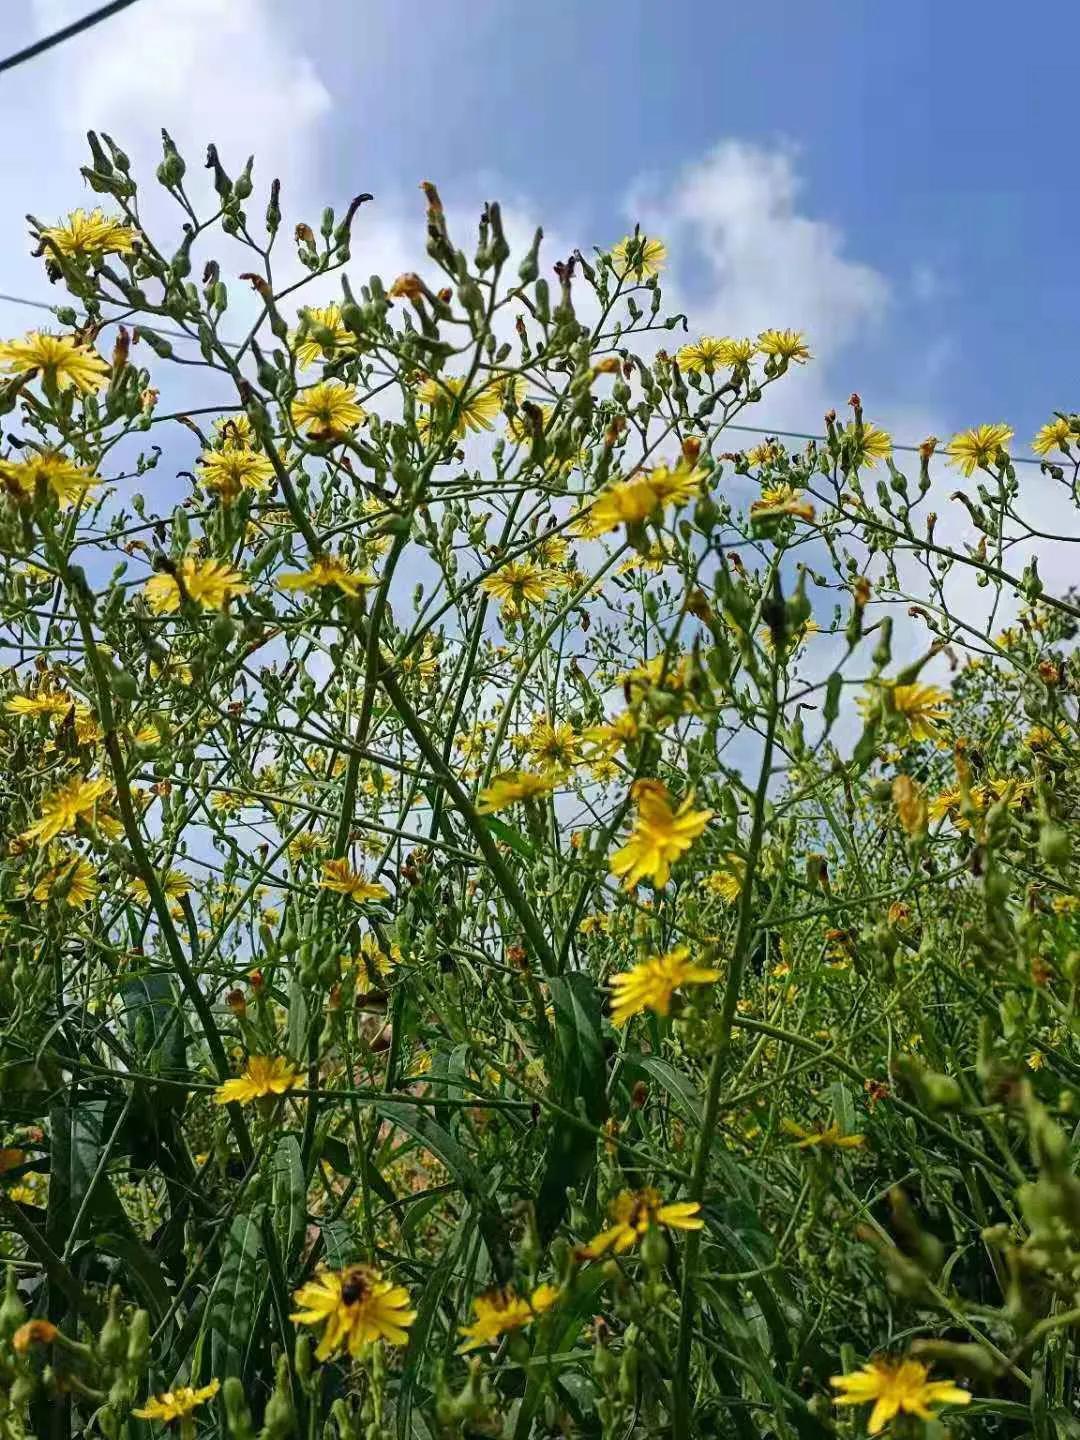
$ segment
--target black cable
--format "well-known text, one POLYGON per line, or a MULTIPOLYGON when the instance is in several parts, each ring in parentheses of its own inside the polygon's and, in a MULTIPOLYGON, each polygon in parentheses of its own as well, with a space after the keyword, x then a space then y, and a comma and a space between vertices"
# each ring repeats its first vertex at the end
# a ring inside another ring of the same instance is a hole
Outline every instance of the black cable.
POLYGON ((12 69, 104 20, 133 4, 136 0, 111 0, 111 2, 5 58, 0 61, 0 73, 12 69))

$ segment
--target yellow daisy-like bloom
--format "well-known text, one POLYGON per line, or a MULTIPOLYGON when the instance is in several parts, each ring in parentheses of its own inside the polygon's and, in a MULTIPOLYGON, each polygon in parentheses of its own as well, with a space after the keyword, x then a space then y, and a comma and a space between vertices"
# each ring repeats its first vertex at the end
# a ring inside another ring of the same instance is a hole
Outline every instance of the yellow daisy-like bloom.
POLYGON ((750 519, 764 520, 789 516, 809 521, 814 519, 814 507, 802 498, 802 493, 786 483, 765 487, 759 499, 750 504, 750 519))
POLYGON ((19 716, 65 716, 77 702, 65 691, 43 688, 31 695, 15 695, 6 700, 4 708, 8 713, 19 716))
POLYGON ((221 1382, 216 1378, 207 1385, 197 1389, 185 1386, 150 1397, 142 1407, 134 1409, 132 1413, 141 1419, 162 1421, 167 1423, 187 1417, 197 1408, 218 1394, 221 1382))
POLYGON ((1003 423, 982 425, 954 435, 947 447, 949 462, 960 469, 965 476, 970 476, 977 467, 987 467, 996 462, 1000 453, 1013 437, 1014 429, 1003 423))
POLYGON ((311 307, 308 311, 310 325, 314 328, 324 329, 332 333, 333 340, 329 347, 324 347, 310 332, 302 341, 293 335, 291 342, 299 367, 304 370, 325 359, 333 359, 340 350, 352 347, 355 343, 351 334, 342 323, 340 306, 332 303, 324 307, 311 307))
POLYGON ((380 1339, 399 1347, 408 1342, 407 1330, 416 1318, 407 1289, 389 1282, 374 1266, 354 1265, 340 1271, 319 1270, 314 1279, 294 1292, 294 1300, 300 1309, 290 1317, 295 1323, 324 1327, 316 1352, 317 1359, 325 1360, 338 1353, 358 1358, 368 1345, 380 1339))
POLYGON ((262 452, 235 443, 224 450, 210 450, 203 453, 198 462, 198 473, 200 482, 226 499, 234 499, 246 489, 260 494, 268 489, 275 476, 274 466, 262 452))
POLYGON ((366 588, 378 585, 378 578, 369 571, 353 571, 341 558, 321 554, 313 562, 309 570, 279 577, 277 584, 282 590, 307 592, 328 587, 335 587, 347 596, 355 598, 366 588))
POLYGON ((567 723, 556 724, 544 718, 535 723, 528 738, 528 754, 534 765, 547 772, 565 773, 577 763, 579 739, 572 726, 567 723))
POLYGON ((614 246, 611 252, 611 259, 617 279, 631 278, 641 281, 656 275, 665 268, 668 253, 666 246, 661 240, 639 234, 626 236, 614 246))
POLYGON ((280 1096, 300 1082, 300 1073, 291 1063, 281 1057, 265 1057, 256 1055, 249 1058, 242 1074, 219 1085, 214 1094, 214 1102, 220 1106, 232 1103, 246 1104, 268 1096, 280 1096))
MULTIPOLYGON (((433 411, 442 407, 448 412, 456 401, 458 407, 452 433, 456 436, 462 436, 468 431, 490 431, 503 408, 507 382, 504 378, 486 382, 470 393, 465 392, 467 376, 441 376, 427 380, 416 394, 418 401, 433 411)), ((524 397, 526 386, 521 377, 512 380, 515 397, 519 403, 524 397)))
POLYGON ((781 1128, 796 1140, 795 1148, 800 1149, 819 1147, 823 1149, 850 1149, 863 1147, 866 1138, 860 1134, 844 1134, 836 1123, 825 1127, 812 1129, 806 1128, 785 1117, 781 1122, 781 1128))
MULTIPOLYGON (((912 739, 918 741, 935 740, 940 732, 940 723, 948 719, 951 697, 948 692, 936 686, 923 683, 897 684, 893 682, 879 682, 886 716, 896 716, 905 723, 912 739)), ((878 702, 876 694, 869 697, 860 697, 856 704, 865 715, 872 712, 878 702)))
POLYGON ((355 871, 346 857, 323 862, 320 888, 348 896, 355 904, 360 905, 369 902, 389 899, 389 893, 383 885, 369 881, 362 873, 355 871))
POLYGON ((757 347, 760 353, 775 359, 803 364, 812 357, 802 333, 791 329, 766 329, 757 336, 757 347))
POLYGON ((612 1021, 615 1026, 622 1026, 633 1016, 647 1009, 661 1016, 669 1014, 673 994, 676 989, 689 984, 711 984, 721 978, 721 972, 697 966, 690 961, 689 946, 681 946, 669 952, 650 958, 627 971, 613 976, 610 982, 612 994, 612 1021))
POLYGON ((495 1343, 502 1334, 524 1328, 557 1303, 560 1292, 556 1286, 545 1283, 536 1288, 528 1297, 518 1295, 512 1286, 495 1289, 473 1300, 473 1322, 459 1328, 465 1342, 457 1349, 460 1355, 495 1343))
POLYGON ((220 415, 213 422, 213 430, 222 449, 258 449, 259 441, 249 418, 245 412, 239 411, 233 414, 220 415))
POLYGON ((951 1381, 930 1381, 928 1367, 917 1361, 877 1358, 856 1372, 830 1378, 830 1385, 844 1393, 836 1397, 836 1405, 850 1406, 874 1403, 868 1426, 870 1434, 876 1434, 899 1414, 913 1415, 923 1420, 933 1419, 932 1407, 945 1404, 966 1405, 972 1400, 971 1394, 951 1381))
POLYGON ((176 567, 176 574, 160 573, 151 577, 144 586, 144 594, 150 610, 157 615, 173 613, 180 609, 182 601, 181 583, 190 600, 203 609, 222 610, 232 597, 247 593, 251 587, 243 581, 241 574, 226 561, 214 560, 199 562, 190 556, 185 556, 176 567))
POLYGON ((724 867, 705 876, 703 883, 707 891, 721 899, 724 904, 734 904, 740 899, 744 882, 746 866, 742 856, 733 851, 727 853, 724 858, 724 867))
POLYGON ((623 877, 624 889, 632 889, 644 878, 650 878, 657 888, 663 888, 668 880, 672 863, 684 853, 703 832, 713 812, 692 810, 693 796, 687 797, 677 811, 672 810, 666 786, 656 780, 640 780, 633 786, 631 794, 638 811, 629 839, 610 859, 611 873, 623 877))
POLYGON ((683 371, 700 373, 711 375, 718 369, 726 369, 731 367, 730 350, 731 343, 730 339, 705 336, 693 343, 682 346, 677 353, 677 363, 683 371))
POLYGON ((848 445, 852 462, 855 467, 873 468, 879 460, 885 460, 892 452, 892 441, 890 435, 874 423, 864 421, 860 431, 853 422, 847 425, 842 433, 848 445))
POLYGON ((595 1258, 612 1249, 617 1254, 623 1254, 637 1244, 654 1225, 679 1230, 700 1230, 705 1223, 699 1218, 700 1204, 696 1202, 678 1202, 665 1204, 659 1192, 650 1186, 637 1191, 622 1190, 607 1208, 612 1225, 594 1237, 586 1248, 589 1256, 595 1258))
POLYGON ((30 893, 36 903, 46 903, 50 900, 58 900, 72 908, 79 908, 90 902, 98 893, 98 883, 94 867, 85 857, 68 855, 38 880, 30 893))
POLYGON ((5 460, 0 462, 0 482, 23 495, 33 497, 40 482, 51 492, 63 510, 84 497, 91 488, 101 483, 100 478, 57 452, 43 452, 21 461, 5 460))
POLYGON ((768 440, 744 452, 747 463, 751 466, 760 466, 770 464, 781 458, 785 453, 784 447, 774 440, 768 440))
POLYGON ((1068 420, 1060 416, 1056 417, 1039 428, 1032 442, 1032 450, 1039 455, 1045 455, 1053 451, 1065 451, 1065 447, 1071 444, 1075 445, 1078 437, 1073 431, 1068 420))
MULTIPOLYGON (((159 878, 159 883, 165 896, 170 899, 180 899, 191 891, 193 883, 191 877, 181 870, 171 869, 159 878)), ((127 886, 128 893, 142 905, 148 905, 150 901, 149 891, 145 881, 140 877, 134 877, 127 886)))
POLYGON ((330 440, 341 437, 361 423, 366 413, 357 401, 355 387, 333 380, 316 384, 301 392, 291 402, 292 423, 316 440, 330 440))
POLYGON ((48 795, 43 801, 41 816, 31 827, 22 834, 21 839, 45 843, 60 834, 73 830, 80 819, 91 824, 95 818, 99 802, 111 789, 109 781, 102 776, 89 780, 76 776, 64 786, 48 795))
POLYGON ((526 606, 542 603, 552 591, 565 586, 565 577, 559 572, 526 560, 515 560, 509 562, 482 581, 480 588, 501 602, 503 613, 508 616, 518 616, 526 606))
POLYGON ((620 525, 639 524, 652 516, 660 514, 666 506, 681 507, 700 493, 705 473, 683 464, 674 467, 660 466, 646 473, 609 485, 575 523, 575 532, 586 538, 594 538, 618 529, 620 525))
POLYGON ((42 240, 48 240, 63 256, 74 257, 130 252, 138 232, 118 218, 107 216, 99 207, 88 212, 78 208, 68 214, 67 223, 41 230, 42 240))
POLYGON ((42 331, 27 332, 23 340, 0 342, 0 364, 4 365, 9 373, 16 374, 39 371, 62 391, 73 388, 84 394, 91 394, 105 386, 109 378, 109 366, 91 346, 80 344, 72 335, 58 335, 42 331))
MULTIPOLYGON (((799 649, 810 635, 819 633, 820 627, 814 619, 811 617, 787 635, 783 648, 786 653, 791 653, 799 649)), ((765 650, 772 654, 774 650, 773 635, 767 624, 759 629, 758 636, 765 650)))
POLYGON ((613 756, 622 748, 636 740, 639 732, 638 722, 632 711, 627 710, 615 717, 612 721, 586 729, 583 734, 583 739, 591 745, 595 746, 598 752, 605 757, 613 756))
POLYGON ((555 788, 555 777, 549 774, 539 774, 523 771, 510 771, 494 778, 490 786, 480 791, 477 801, 476 808, 478 814, 491 814, 522 801, 535 801, 550 793, 555 788))

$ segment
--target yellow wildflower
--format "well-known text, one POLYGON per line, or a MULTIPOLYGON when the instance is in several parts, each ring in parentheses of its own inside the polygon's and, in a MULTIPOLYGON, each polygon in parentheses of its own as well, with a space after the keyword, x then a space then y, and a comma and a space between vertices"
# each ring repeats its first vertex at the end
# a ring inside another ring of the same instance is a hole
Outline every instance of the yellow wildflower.
POLYGON ((64 257, 77 257, 130 252, 138 232, 118 218, 107 216, 99 207, 88 212, 78 208, 69 213, 66 223, 43 229, 40 233, 42 239, 50 242, 64 257))
POLYGON ((677 362, 683 371, 701 373, 712 375, 716 369, 726 369, 731 367, 730 351, 731 341, 726 338, 703 336, 696 342, 682 346, 677 353, 677 362))
POLYGON ((348 348, 355 343, 351 334, 342 322, 340 306, 334 302, 324 307, 310 307, 307 312, 308 324, 311 328, 302 340, 295 335, 291 337, 291 342, 299 367, 304 370, 325 359, 333 359, 343 349, 348 348), (325 347, 310 331, 315 328, 331 332, 332 340, 325 347))
POLYGON ((508 616, 518 616, 526 606, 542 603, 551 591, 565 586, 565 577, 555 570, 537 565, 527 560, 515 560, 509 562, 482 581, 480 588, 501 602, 503 613, 508 616))
POLYGON ((73 388, 84 394, 91 394, 108 384, 109 366, 92 347, 79 343, 72 335, 58 335, 42 331, 31 331, 20 341, 0 342, 0 361, 11 374, 19 374, 36 371, 62 391, 73 388))
POLYGON ((37 903, 44 903, 56 899, 73 908, 79 908, 91 901, 98 894, 98 883, 94 868, 86 857, 77 855, 66 855, 61 862, 50 868, 36 883, 30 893, 37 903))
POLYGON ((802 499, 802 493, 786 483, 764 488, 758 500, 751 503, 750 516, 752 520, 766 520, 788 516, 799 518, 809 521, 813 520, 815 512, 810 503, 802 499))
POLYGON ((13 695, 5 703, 4 707, 7 712, 19 716, 32 716, 36 718, 44 716, 65 716, 75 703, 74 698, 64 691, 43 687, 32 695, 13 695))
POLYGON ((902 827, 909 837, 915 838, 926 832, 929 815, 928 804, 922 787, 908 775, 900 774, 895 777, 892 787, 892 800, 902 827))
POLYGON ((358 1359, 367 1345, 381 1339, 399 1347, 408 1342, 407 1330, 416 1318, 407 1289, 386 1280, 377 1268, 367 1265, 353 1265, 339 1271, 320 1268, 313 1279, 294 1292, 294 1300, 300 1309, 290 1317, 294 1323, 324 1327, 316 1352, 319 1361, 345 1352, 358 1359))
POLYGON ((820 1128, 808 1129, 787 1118, 781 1121, 781 1128, 796 1140, 795 1148, 849 1149, 862 1147, 865 1142, 865 1136, 844 1134, 836 1123, 820 1128))
POLYGON ((1039 455, 1045 455, 1055 450, 1065 453, 1069 453, 1066 447, 1076 443, 1077 435, 1073 432, 1069 419, 1057 416, 1040 428, 1032 442, 1032 450, 1039 455))
MULTIPOLYGON (((457 407, 452 433, 456 436, 462 436, 468 431, 478 432, 491 430, 494 422, 503 408, 507 378, 499 378, 481 383, 474 390, 466 391, 468 376, 441 376, 426 380, 417 394, 418 401, 433 411, 443 409, 448 416, 453 406, 457 407)), ((518 377, 511 381, 516 399, 520 402, 525 392, 525 382, 518 377)))
POLYGON ((352 599, 359 596, 364 589, 379 584, 377 577, 369 571, 353 571, 342 558, 321 554, 313 560, 310 570, 279 577, 277 584, 284 590, 308 592, 333 586, 352 599))
POLYGON ((738 901, 742 893, 746 869, 745 861, 737 852, 729 851, 724 858, 724 867, 705 876, 703 882, 706 889, 727 904, 733 904, 738 901))
POLYGON ((360 424, 365 417, 365 410, 357 403, 355 387, 333 380, 318 383, 300 392, 291 403, 291 416, 294 424, 316 440, 331 440, 339 438, 360 424))
POLYGON ((875 682, 875 693, 868 697, 860 697, 856 703, 864 715, 873 714, 880 695, 886 717, 896 717, 905 724, 912 739, 918 741, 937 739, 941 722, 948 718, 951 697, 948 692, 936 686, 919 682, 900 684, 889 682, 875 682))
POLYGON ((322 866, 321 889, 346 895, 358 906, 368 902, 389 899, 389 893, 383 885, 369 880, 361 873, 354 870, 346 857, 325 861, 322 866))
POLYGON ((274 466, 265 455, 254 449, 234 444, 223 450, 210 450, 203 453, 198 463, 200 481, 207 487, 228 500, 234 499, 246 490, 259 493, 268 489, 275 476, 274 466))
POLYGON ((477 799, 476 808, 478 814, 491 814, 522 801, 534 801, 550 793, 555 788, 555 777, 523 771, 509 771, 494 778, 491 785, 480 791, 477 799))
POLYGON ((698 1217, 701 1206, 698 1202, 678 1202, 665 1204, 659 1192, 650 1186, 637 1191, 622 1190, 609 1205, 609 1217, 613 1223, 589 1242, 587 1252, 591 1258, 596 1258, 612 1248, 616 1254, 622 1254, 631 1249, 654 1225, 680 1230, 700 1230, 705 1223, 698 1217))
POLYGON ((625 237, 612 248, 611 259, 616 276, 619 280, 630 278, 640 281, 652 277, 665 268, 667 257, 667 248, 661 240, 637 233, 625 237))
POLYGON ((768 329, 761 332, 757 338, 757 348, 763 354, 775 359, 802 364, 812 358, 802 333, 789 329, 768 329))
POLYGON ((39 454, 30 452, 27 459, 20 461, 6 460, 0 461, 0 482, 23 495, 33 497, 40 482, 55 497, 62 510, 82 499, 90 489, 101 483, 99 477, 55 451, 47 451, 39 454))
POLYGON ((968 1405, 972 1395, 950 1381, 929 1381, 929 1368, 917 1361, 876 1358, 857 1371, 831 1378, 830 1385, 844 1393, 835 1398, 838 1405, 849 1406, 873 1403, 868 1429, 875 1435, 899 1414, 909 1414, 925 1421, 933 1418, 932 1407, 944 1404, 968 1405))
POLYGON ((851 461, 856 468, 862 467, 873 468, 879 460, 885 460, 892 452, 892 440, 889 434, 872 422, 863 422, 860 431, 853 422, 848 424, 842 433, 843 438, 848 444, 851 461))
POLYGON ((572 726, 566 723, 555 723, 546 719, 539 719, 533 726, 528 739, 528 752, 533 764, 546 772, 564 773, 577 764, 579 740, 572 726))
POLYGON ((245 1104, 269 1096, 280 1096, 300 1082, 300 1073, 291 1063, 281 1057, 270 1058, 256 1055, 249 1058, 242 1074, 219 1085, 214 1094, 215 1103, 221 1105, 233 1103, 245 1104))
POLYGON ((80 820, 91 824, 95 819, 99 800, 110 792, 110 783, 103 777, 87 780, 77 775, 65 785, 49 794, 43 801, 41 817, 21 835, 22 839, 45 843, 60 834, 74 829, 80 820))
POLYGON ((612 721, 588 728, 583 733, 583 739, 597 748, 600 753, 607 756, 613 755, 637 738, 639 731, 638 721, 632 712, 627 710, 615 717, 612 721))
POLYGON ((493 1290, 474 1299, 473 1304, 474 1319, 470 1325, 459 1327, 464 1341, 457 1352, 461 1354, 492 1344, 503 1334, 523 1328, 549 1309, 557 1302, 560 1293, 557 1287, 545 1283, 536 1288, 529 1297, 519 1296, 511 1286, 493 1290))
POLYGON ((173 613, 180 609, 184 592, 193 603, 203 609, 222 610, 232 597, 247 593, 251 587, 243 581, 241 573, 224 560, 211 560, 200 562, 190 555, 184 557, 176 564, 174 573, 163 572, 153 575, 144 585, 144 594, 150 610, 157 615, 173 613))
POLYGON ((612 993, 612 1021, 615 1026, 622 1026, 634 1015, 648 1009, 661 1016, 668 1016, 673 993, 676 989, 689 984, 711 984, 721 978, 721 971, 700 967, 690 962, 689 946, 681 946, 669 952, 650 958, 625 972, 614 975, 610 982, 612 993))
POLYGON ((145 1404, 132 1412, 138 1419, 157 1420, 167 1423, 186 1418, 197 1408, 218 1394, 221 1382, 216 1377, 206 1385, 197 1389, 186 1385, 148 1398, 145 1404))
MULTIPOLYGON (((159 878, 159 883, 164 894, 168 899, 180 899, 191 891, 193 883, 191 877, 181 870, 171 869, 159 878)), ((150 900, 147 884, 142 877, 135 877, 128 884, 128 893, 142 905, 148 905, 150 900)))
POLYGON ((668 882, 671 864, 681 856, 703 832, 713 812, 692 810, 693 796, 688 797, 676 812, 672 810, 666 786, 656 780, 639 780, 631 792, 638 811, 629 839, 611 858, 610 867, 613 874, 623 877, 624 888, 633 889, 642 878, 650 878, 658 889, 668 882))
POLYGON ((1012 428, 1003 423, 982 425, 954 435, 947 447, 949 462, 959 468, 965 476, 970 476, 977 467, 987 467, 998 461, 998 456, 1014 435, 1012 428))

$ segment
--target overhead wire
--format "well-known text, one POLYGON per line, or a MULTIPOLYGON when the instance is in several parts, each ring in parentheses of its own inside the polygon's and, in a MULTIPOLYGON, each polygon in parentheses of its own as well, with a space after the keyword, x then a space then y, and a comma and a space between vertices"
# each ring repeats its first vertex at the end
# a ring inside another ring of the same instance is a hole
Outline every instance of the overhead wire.
POLYGON ((0 60, 0 73, 13 69, 71 38, 93 27, 133 4, 136 0, 113 0, 106 4, 61 28, 0 60))

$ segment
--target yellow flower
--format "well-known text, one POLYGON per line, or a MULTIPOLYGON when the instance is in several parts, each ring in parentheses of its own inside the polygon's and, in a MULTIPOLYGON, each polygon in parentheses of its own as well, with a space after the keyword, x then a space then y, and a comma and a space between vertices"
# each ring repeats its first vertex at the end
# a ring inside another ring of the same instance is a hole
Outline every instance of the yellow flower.
POLYGON ((781 458, 785 453, 784 447, 774 440, 768 440, 753 447, 744 453, 749 466, 767 465, 781 458))
POLYGON ((1033 1071, 1041 1070, 1045 1064, 1045 1057, 1040 1051, 1035 1050, 1028 1055, 1026 1061, 1027 1067, 1033 1071))
POLYGON ((908 775, 900 774, 894 779, 892 787, 892 800, 902 827, 908 836, 914 838, 920 836, 926 831, 929 815, 928 804, 922 787, 908 775))
POLYGON ((899 1414, 910 1414, 924 1420, 932 1419, 931 1407, 943 1404, 967 1405, 971 1400, 971 1394, 949 1381, 929 1381, 929 1368, 916 1360, 873 1359, 859 1371, 831 1378, 830 1384, 843 1393, 836 1398, 836 1404, 848 1406, 874 1403, 869 1423, 869 1433, 876 1434, 899 1414))
POLYGON ((1006 423, 983 424, 955 435, 946 447, 950 463, 958 467, 965 476, 970 476, 977 467, 986 467, 996 462, 999 454, 1013 437, 1014 431, 1006 423))
POLYGON ((493 1290, 474 1299, 473 1304, 474 1319, 470 1325, 460 1327, 460 1333, 466 1339, 457 1352, 461 1354, 492 1344, 503 1334, 523 1328, 549 1309, 557 1302, 560 1293, 557 1287, 546 1283, 536 1288, 529 1297, 519 1296, 511 1286, 493 1290))
POLYGON ((0 481, 24 495, 33 497, 40 482, 53 494, 63 510, 84 497, 91 488, 101 483, 100 478, 57 452, 48 451, 20 461, 0 460, 0 481))
POLYGON ((703 883, 708 891, 722 900, 726 904, 735 904, 741 896, 746 870, 745 861, 737 852, 731 851, 726 853, 724 868, 713 872, 704 877, 703 883))
POLYGON ((609 1205, 609 1216, 613 1224, 593 1238, 587 1247, 588 1255, 594 1259, 612 1248, 616 1254, 622 1254, 630 1249, 654 1226, 660 1225, 679 1230, 700 1230, 704 1223, 697 1215, 701 1208, 699 1202, 680 1202, 665 1204, 659 1192, 653 1188, 647 1187, 638 1191, 622 1190, 609 1205))
POLYGON ((701 373, 712 375, 716 369, 732 368, 731 349, 732 343, 729 339, 706 336, 693 343, 682 346, 677 353, 677 362, 683 371, 701 373))
POLYGON ((711 984, 721 978, 721 972, 700 967, 690 962, 689 946, 681 946, 669 952, 650 958, 627 971, 613 976, 610 982, 612 993, 612 1021, 615 1026, 622 1026, 634 1015, 650 1009, 660 1016, 668 1016, 674 990, 688 984, 711 984))
POLYGON ((300 1082, 300 1074, 294 1066, 282 1057, 273 1058, 255 1055, 249 1058, 242 1074, 219 1085, 214 1093, 214 1102, 219 1105, 234 1103, 245 1104, 267 1096, 280 1096, 300 1082))
POLYGON ((365 416, 365 410, 357 403, 355 387, 333 380, 318 383, 300 392, 292 401, 291 412, 293 423, 316 440, 330 440, 340 437, 361 423, 365 416))
POLYGON ((770 357, 788 362, 805 363, 811 356, 803 335, 799 332, 789 329, 768 329, 761 332, 757 339, 757 348, 761 353, 770 357))
POLYGON ((807 1129, 786 1118, 781 1121, 781 1128, 796 1140, 795 1148, 851 1149, 863 1146, 865 1142, 865 1136, 844 1134, 836 1123, 823 1128, 807 1129))
MULTIPOLYGON (((193 881, 185 872, 171 868, 164 875, 159 877, 159 883, 165 896, 170 899, 180 899, 191 891, 193 881)), ((148 905, 150 897, 146 882, 140 877, 134 877, 127 887, 129 894, 141 904, 148 905)))
MULTIPOLYGON (((789 633, 783 646, 785 653, 791 653, 799 649, 808 637, 813 634, 819 633, 820 628, 816 621, 811 617, 789 633)), ((767 625, 759 629, 758 636, 764 647, 771 655, 774 651, 772 632, 767 625)))
POLYGON ((178 612, 182 602, 181 584, 188 598, 200 608, 221 610, 233 596, 245 594, 251 589, 243 580, 241 574, 226 561, 210 560, 201 563, 186 555, 175 567, 175 574, 163 572, 154 575, 145 583, 144 592, 150 610, 157 615, 178 612))
POLYGON ((639 281, 652 277, 665 268, 667 257, 667 248, 661 240, 637 233, 625 237, 612 248, 611 259, 616 277, 620 280, 631 277, 639 281))
POLYGON ((1076 443, 1077 438, 1068 419, 1057 416, 1042 426, 1038 431, 1032 442, 1032 450, 1039 455, 1045 455, 1055 450, 1070 453, 1065 449, 1068 445, 1076 443))
MULTIPOLYGON (((494 422, 503 408, 506 385, 506 379, 496 379, 482 383, 473 392, 466 392, 467 376, 440 376, 426 380, 418 392, 417 399, 433 411, 442 408, 448 416, 452 407, 456 402, 457 408, 452 434, 462 436, 468 431, 478 432, 491 430, 494 422)), ((520 402, 525 392, 525 382, 518 377, 512 381, 515 398, 520 402)))
POLYGON ((324 359, 333 359, 340 349, 352 347, 353 338, 342 322, 340 308, 335 302, 323 307, 310 307, 306 313, 310 327, 330 331, 333 337, 329 346, 324 347, 309 330, 305 339, 299 340, 294 334, 292 344, 300 369, 306 369, 324 359))
POLYGON ((20 716, 62 716, 67 714, 76 702, 66 692, 43 687, 34 695, 12 695, 5 703, 5 710, 9 713, 20 716))
POLYGON ((637 814, 629 839, 610 859, 611 873, 623 877, 623 887, 632 890, 642 878, 650 877, 657 888, 663 888, 668 881, 671 864, 681 856, 703 832, 713 812, 692 810, 693 796, 687 798, 677 811, 672 811, 666 786, 656 780, 640 780, 634 785, 631 793, 637 808, 637 814))
POLYGON ((213 420, 213 429, 222 449, 256 449, 260 445, 248 415, 241 410, 236 413, 222 415, 213 420))
POLYGON ((672 468, 662 466, 608 486, 587 509, 580 512, 574 527, 576 533, 586 538, 595 538, 617 529, 623 524, 633 525, 660 514, 667 505, 681 507, 700 492, 705 473, 684 464, 672 468))
POLYGON ((595 747, 601 755, 612 756, 637 738, 639 730, 637 719, 631 711, 627 710, 615 717, 612 721, 586 729, 583 734, 583 739, 595 747))
POLYGON ((379 584, 377 577, 369 571, 352 571, 340 557, 320 555, 313 562, 310 570, 278 577, 278 587, 288 591, 310 591, 327 587, 335 587, 347 596, 355 598, 366 588, 379 584))
POLYGON ((109 367, 92 347, 81 344, 72 335, 58 335, 41 331, 31 331, 20 341, 0 342, 0 363, 5 365, 9 373, 25 373, 38 370, 61 391, 74 387, 84 394, 91 394, 108 384, 109 367))
POLYGON ((66 223, 40 231, 43 240, 49 240, 62 255, 72 257, 131 252, 137 232, 117 218, 106 216, 99 207, 87 212, 78 208, 69 213, 66 223))
POLYGON ((200 1389, 184 1386, 149 1398, 143 1407, 134 1409, 132 1413, 142 1419, 169 1422, 189 1416, 197 1407, 217 1395, 221 1382, 216 1378, 200 1389))
POLYGON ((887 458, 892 452, 892 440, 889 434, 872 422, 863 422, 860 433, 853 422, 846 426, 842 434, 843 438, 848 444, 850 457, 855 467, 873 468, 879 460, 887 458))
POLYGON ((527 560, 517 560, 509 562, 482 581, 480 588, 500 601, 505 615, 517 617, 526 606, 542 603, 551 591, 565 586, 565 577, 557 571, 537 565, 527 560))
POLYGON ((540 719, 533 726, 528 739, 528 752, 533 764, 545 771, 564 773, 572 768, 578 761, 578 738, 572 726, 566 723, 557 724, 545 719, 540 719))
POLYGON ((478 814, 492 814, 520 801, 534 801, 550 793, 555 787, 555 777, 522 771, 509 771, 494 778, 491 785, 479 792, 476 808, 478 814))
POLYGON ((940 722, 947 719, 951 698, 948 692, 936 686, 923 683, 898 684, 894 682, 876 682, 876 693, 868 697, 860 697, 856 703, 864 715, 871 715, 877 707, 879 692, 885 715, 899 718, 906 725, 912 739, 918 741, 935 739, 939 733, 940 722))
POLYGON ((357 906, 367 902, 389 899, 389 893, 383 885, 370 881, 362 874, 354 870, 347 858, 325 861, 322 866, 323 877, 320 882, 320 888, 348 896, 357 906))
POLYGON ((765 520, 787 516, 791 516, 809 521, 813 520, 815 512, 811 504, 803 500, 801 492, 786 483, 773 486, 764 487, 760 499, 751 503, 750 510, 751 519, 765 520))
POLYGON ((48 795, 43 801, 41 818, 20 836, 24 840, 34 840, 42 844, 60 834, 75 829, 78 820, 92 822, 100 799, 110 791, 110 783, 103 777, 87 780, 77 776, 64 786, 48 795))
POLYGON ((354 1265, 340 1271, 318 1270, 314 1279, 294 1292, 294 1300, 301 1308, 290 1317, 295 1323, 324 1327, 315 1356, 322 1361, 345 1351, 357 1359, 368 1344, 381 1339, 400 1347, 408 1342, 407 1330, 416 1318, 407 1289, 389 1282, 374 1266, 354 1265))
POLYGON ((200 480, 207 488, 215 491, 226 499, 233 499, 246 490, 260 493, 268 489, 275 476, 274 468, 270 460, 259 451, 234 443, 224 450, 210 450, 203 453, 198 463, 200 480))
POLYGON ((38 880, 30 893, 36 902, 45 903, 54 899, 60 901, 73 908, 79 908, 88 903, 96 896, 98 889, 96 874, 92 865, 85 857, 77 855, 66 855, 61 863, 54 866, 38 880))

